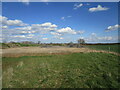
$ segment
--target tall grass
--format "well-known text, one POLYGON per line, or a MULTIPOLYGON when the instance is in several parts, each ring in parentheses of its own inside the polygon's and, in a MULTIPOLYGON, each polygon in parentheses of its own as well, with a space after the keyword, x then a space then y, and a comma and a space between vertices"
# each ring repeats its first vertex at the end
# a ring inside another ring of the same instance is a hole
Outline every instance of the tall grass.
POLYGON ((88 47, 92 49, 100 50, 104 50, 109 51, 120 53, 120 45, 86 45, 86 47, 88 47))
POLYGON ((6 88, 111 88, 117 88, 119 87, 118 78, 119 80, 118 73, 118 68, 120 67, 118 61, 118 56, 112 55, 113 54, 99 53, 72 53, 74 54, 62 55, 57 55, 37 56, 27 56, 16 58, 3 58, 3 87, 6 88))

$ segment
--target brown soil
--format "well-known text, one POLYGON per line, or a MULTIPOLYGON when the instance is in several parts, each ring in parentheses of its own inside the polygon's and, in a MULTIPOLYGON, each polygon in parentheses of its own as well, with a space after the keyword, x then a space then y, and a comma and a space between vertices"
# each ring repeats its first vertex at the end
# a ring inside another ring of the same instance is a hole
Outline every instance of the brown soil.
POLYGON ((0 51, 2 53, 2 57, 13 57, 28 56, 38 56, 45 55, 58 54, 62 54, 77 53, 81 53, 79 52, 84 53, 94 52, 109 53, 114 54, 120 56, 120 54, 114 52, 110 52, 101 50, 94 50, 87 48, 72 48, 66 47, 57 46, 53 47, 46 48, 36 47, 24 47, 14 48, 2 49, 2 51, 0 51))

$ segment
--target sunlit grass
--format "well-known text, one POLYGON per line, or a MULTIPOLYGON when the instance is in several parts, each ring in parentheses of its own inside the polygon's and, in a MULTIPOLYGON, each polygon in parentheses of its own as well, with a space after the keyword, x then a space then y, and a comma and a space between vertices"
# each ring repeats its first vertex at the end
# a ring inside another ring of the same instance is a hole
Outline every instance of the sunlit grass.
POLYGON ((5 88, 9 87, 10 88, 89 88, 91 87, 96 88, 94 87, 102 88, 119 87, 118 80, 118 71, 119 65, 118 60, 118 56, 112 55, 113 54, 101 53, 72 53, 74 54, 62 55, 55 55, 35 56, 25 56, 17 58, 3 58, 3 87, 5 88))
POLYGON ((103 50, 115 52, 120 53, 120 45, 116 45, 118 44, 114 45, 87 45, 85 46, 90 48, 90 49, 103 50))

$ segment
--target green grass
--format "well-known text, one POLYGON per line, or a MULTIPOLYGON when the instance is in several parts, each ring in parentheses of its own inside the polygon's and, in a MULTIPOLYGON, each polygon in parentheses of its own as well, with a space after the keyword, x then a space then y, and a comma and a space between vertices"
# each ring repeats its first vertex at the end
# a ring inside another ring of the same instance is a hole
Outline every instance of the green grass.
POLYGON ((30 44, 18 43, 0 43, 0 47, 2 47, 4 49, 8 48, 21 47, 32 47, 45 46, 67 46, 64 44, 47 44, 49 45, 45 44, 30 44))
POLYGON ((119 49, 120 45, 88 45, 85 47, 88 47, 92 49, 100 50, 104 50, 109 51, 120 53, 120 47, 119 49))
POLYGON ((40 44, 30 44, 18 43, 0 43, 0 47, 1 45, 3 49, 15 47, 35 47, 33 46, 37 47, 35 46, 40 46, 40 44))
POLYGON ((57 55, 37 56, 27 56, 16 58, 3 58, 3 88, 111 88, 109 87, 116 88, 114 87, 118 88, 119 87, 118 80, 118 70, 120 63, 118 63, 118 56, 110 54, 102 53, 73 53, 75 54, 63 55, 57 55))

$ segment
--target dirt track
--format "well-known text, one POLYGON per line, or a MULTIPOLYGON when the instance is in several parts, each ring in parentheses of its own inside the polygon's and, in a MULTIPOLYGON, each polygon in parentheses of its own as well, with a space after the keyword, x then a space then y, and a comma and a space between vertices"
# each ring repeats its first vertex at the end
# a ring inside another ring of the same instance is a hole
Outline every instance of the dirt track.
POLYGON ((94 50, 87 48, 72 48, 64 47, 56 46, 54 47, 45 48, 37 47, 26 47, 14 48, 2 49, 2 56, 5 57, 12 57, 27 56, 37 56, 35 55, 39 56, 37 55, 53 54, 63 54, 74 53, 77 52, 75 53, 81 52, 85 53, 92 52, 96 52, 109 53, 113 54, 118 55, 120 56, 120 54, 114 52, 110 52, 101 50, 97 51, 99 50, 94 50))

